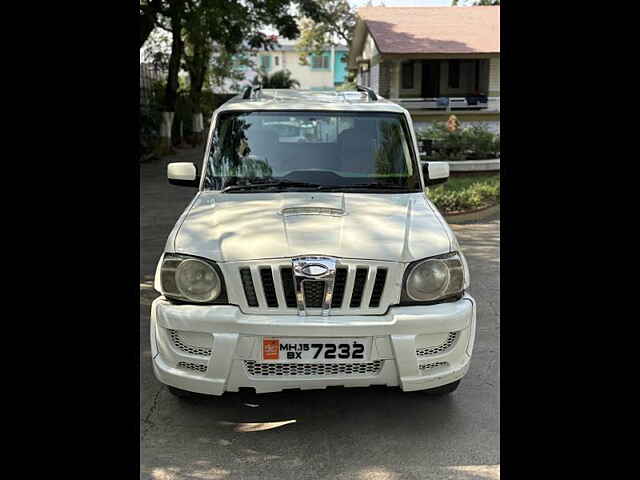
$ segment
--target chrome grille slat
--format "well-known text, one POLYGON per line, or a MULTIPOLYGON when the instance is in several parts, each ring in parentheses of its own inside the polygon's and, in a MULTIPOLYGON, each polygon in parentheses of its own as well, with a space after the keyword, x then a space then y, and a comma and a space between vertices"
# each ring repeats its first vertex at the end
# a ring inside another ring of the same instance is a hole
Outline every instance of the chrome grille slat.
POLYGON ((377 267, 369 267, 368 274, 365 283, 365 287, 363 293, 362 301, 360 305, 360 310, 365 310, 369 308, 370 300, 372 295, 376 277, 377 271, 377 267))
POLYGON ((349 265, 348 268, 347 280, 345 288, 345 293, 343 301, 343 307, 350 308, 353 291, 355 280, 355 276, 357 268, 356 265, 349 265))
POLYGON ((278 302, 278 307, 283 308, 287 306, 286 298, 284 292, 284 288, 281 273, 281 269, 276 265, 272 265, 272 274, 278 302))
POLYGON ((251 271, 258 301, 260 307, 267 310, 268 306, 267 301, 264 292, 264 288, 260 274, 259 270, 260 266, 258 265, 251 265, 251 271))

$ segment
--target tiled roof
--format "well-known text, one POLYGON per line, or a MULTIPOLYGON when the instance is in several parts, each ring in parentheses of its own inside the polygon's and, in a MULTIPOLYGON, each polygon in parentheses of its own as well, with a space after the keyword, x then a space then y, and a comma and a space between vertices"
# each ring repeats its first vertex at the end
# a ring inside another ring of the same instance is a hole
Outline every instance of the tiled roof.
POLYGON ((360 8, 357 13, 365 22, 381 53, 398 53, 402 54, 415 53, 500 53, 500 6, 477 6, 475 7, 368 7, 360 8))

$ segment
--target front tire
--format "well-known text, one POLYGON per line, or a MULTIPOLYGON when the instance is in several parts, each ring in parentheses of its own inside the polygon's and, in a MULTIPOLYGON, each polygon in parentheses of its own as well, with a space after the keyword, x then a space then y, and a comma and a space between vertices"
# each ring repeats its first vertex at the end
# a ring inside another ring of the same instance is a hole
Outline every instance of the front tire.
POLYGON ((447 395, 455 391, 460 383, 460 379, 456 381, 445 385, 423 391, 425 395, 434 396, 442 396, 447 395))
POLYGON ((171 386, 167 385, 167 388, 170 393, 181 400, 193 400, 202 398, 204 395, 181 389, 171 386))

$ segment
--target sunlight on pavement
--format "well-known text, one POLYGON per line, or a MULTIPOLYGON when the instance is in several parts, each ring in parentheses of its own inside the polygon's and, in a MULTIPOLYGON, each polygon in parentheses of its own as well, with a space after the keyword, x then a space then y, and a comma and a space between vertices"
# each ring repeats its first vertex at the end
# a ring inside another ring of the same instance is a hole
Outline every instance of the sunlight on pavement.
MULTIPOLYGON (((205 470, 196 471, 189 473, 189 478, 200 478, 210 480, 220 480, 226 478, 230 472, 226 470, 217 468, 209 468, 205 470)), ((156 480, 176 480, 179 478, 184 478, 184 476, 179 474, 175 468, 155 468, 152 472, 151 479, 156 480)))
POLYGON ((276 422, 254 423, 238 423, 234 429, 234 431, 239 432, 252 432, 268 430, 281 427, 288 424, 296 423, 295 419, 292 420, 276 422))
POLYGON ((363 469, 358 473, 358 478, 362 480, 395 480, 401 477, 396 473, 388 471, 378 467, 378 468, 363 469))
POLYGON ((478 465, 456 466, 452 466, 448 469, 467 474, 473 478, 480 478, 490 480, 498 480, 500 477, 500 465, 499 464, 495 465, 478 465))

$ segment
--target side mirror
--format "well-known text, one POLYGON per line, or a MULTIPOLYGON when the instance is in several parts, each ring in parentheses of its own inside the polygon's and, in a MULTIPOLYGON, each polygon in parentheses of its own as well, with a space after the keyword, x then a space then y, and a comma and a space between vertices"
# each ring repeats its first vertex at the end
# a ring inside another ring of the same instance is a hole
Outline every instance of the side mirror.
POLYGON ((199 179, 195 165, 189 162, 177 162, 168 164, 167 171, 168 182, 173 185, 185 186, 198 187, 199 183, 199 179))
POLYGON ((427 186, 435 185, 443 183, 447 181, 450 175, 450 171, 448 162, 423 162, 422 165, 425 182, 427 186))

